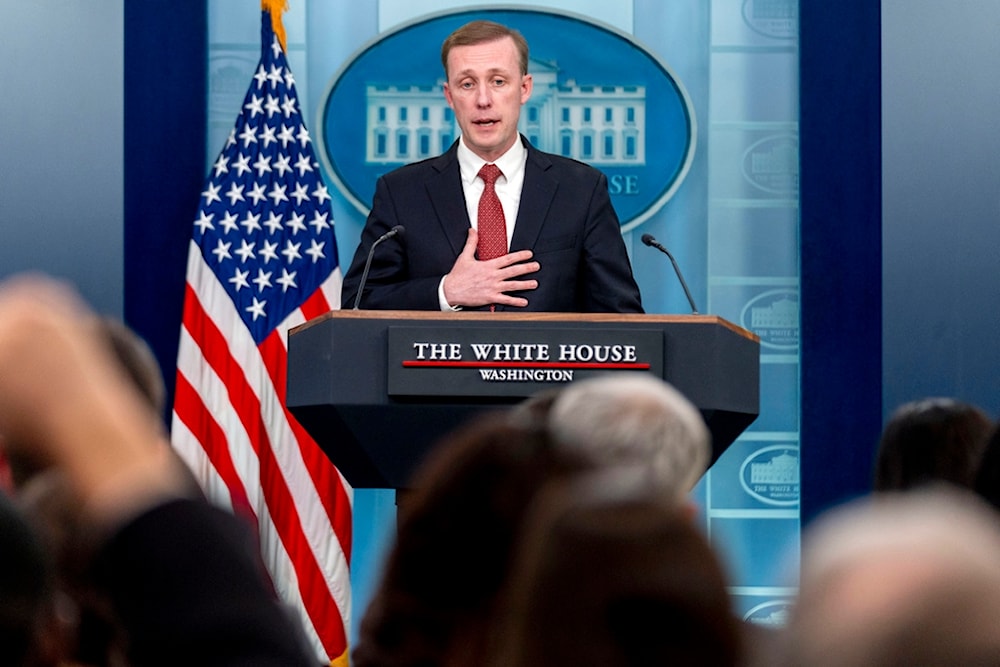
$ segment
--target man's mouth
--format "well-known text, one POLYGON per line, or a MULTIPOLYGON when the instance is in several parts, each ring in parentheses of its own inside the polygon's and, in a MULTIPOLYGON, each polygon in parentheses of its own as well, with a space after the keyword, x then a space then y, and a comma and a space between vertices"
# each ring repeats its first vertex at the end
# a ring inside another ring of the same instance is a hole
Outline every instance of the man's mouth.
POLYGON ((480 120, 474 121, 474 125, 475 124, 482 127, 488 127, 500 122, 495 120, 489 119, 480 120))

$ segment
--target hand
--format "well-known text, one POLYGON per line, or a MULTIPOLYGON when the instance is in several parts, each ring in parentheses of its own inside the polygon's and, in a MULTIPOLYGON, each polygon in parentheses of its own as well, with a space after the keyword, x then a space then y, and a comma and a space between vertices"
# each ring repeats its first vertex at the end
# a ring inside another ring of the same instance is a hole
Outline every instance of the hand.
POLYGON ((531 261, 532 251, 523 250, 485 261, 478 261, 475 256, 478 236, 476 229, 470 228, 465 246, 452 269, 444 278, 444 294, 449 305, 472 307, 494 304, 525 308, 528 303, 526 298, 510 296, 507 292, 537 289, 538 284, 535 279, 519 280, 515 279, 539 271, 539 262, 531 261))
POLYGON ((104 525, 114 524, 166 496, 177 496, 184 482, 155 423, 145 402, 134 389, 99 333, 95 316, 68 286, 40 276, 11 279, 0 283, 0 431, 5 454, 13 460, 31 461, 39 467, 54 467, 65 474, 89 519, 104 525))

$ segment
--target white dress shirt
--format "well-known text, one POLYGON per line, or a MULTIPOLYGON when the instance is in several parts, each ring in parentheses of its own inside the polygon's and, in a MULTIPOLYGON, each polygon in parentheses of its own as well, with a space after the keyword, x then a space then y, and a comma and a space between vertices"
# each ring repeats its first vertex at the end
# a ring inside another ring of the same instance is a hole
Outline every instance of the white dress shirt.
MULTIPOLYGON (((495 182, 495 189, 504 212, 508 249, 511 241, 519 207, 524 178, 527 151, 519 138, 512 147, 493 163, 501 170, 502 176, 495 182)), ((458 146, 457 153, 461 178, 469 219, 473 228, 477 228, 479 200, 485 188, 485 184, 478 174, 486 161, 471 151, 461 139, 458 146)), ((458 310, 461 308, 449 305, 444 294, 444 278, 441 279, 438 290, 439 300, 442 310, 458 310)))

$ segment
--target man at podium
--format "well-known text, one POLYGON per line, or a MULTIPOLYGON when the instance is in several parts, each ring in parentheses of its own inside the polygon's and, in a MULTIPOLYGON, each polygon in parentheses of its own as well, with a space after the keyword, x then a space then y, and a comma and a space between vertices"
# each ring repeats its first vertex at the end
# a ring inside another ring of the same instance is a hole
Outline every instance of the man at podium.
POLYGON ((442 44, 442 60, 446 77, 443 92, 462 134, 445 154, 393 170, 378 179, 372 207, 343 285, 343 307, 408 310, 508 309, 526 311, 643 313, 641 301, 604 176, 599 170, 577 161, 537 150, 517 130, 520 111, 532 94, 532 75, 528 73, 528 45, 520 32, 490 21, 472 21, 453 32, 442 44))

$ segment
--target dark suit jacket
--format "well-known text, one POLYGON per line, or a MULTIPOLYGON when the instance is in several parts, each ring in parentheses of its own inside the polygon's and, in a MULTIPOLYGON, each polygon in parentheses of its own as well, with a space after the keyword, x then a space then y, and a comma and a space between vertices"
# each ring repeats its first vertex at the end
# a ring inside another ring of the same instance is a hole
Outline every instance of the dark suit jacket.
MULTIPOLYGON (((522 137, 528 152, 522 193, 510 250, 531 249, 541 269, 527 278, 537 278, 539 288, 516 294, 529 300, 525 311, 643 313, 640 297, 621 234, 619 220, 611 204, 606 177, 593 167, 580 162, 536 150, 522 137)), ((372 207, 342 289, 344 309, 353 307, 369 250, 376 239, 396 225, 403 225, 405 232, 376 246, 360 307, 370 309, 439 310, 437 291, 441 278, 450 271, 465 244, 470 225, 461 182, 456 142, 446 154, 402 167, 378 178, 372 207)))
POLYGON ((295 617, 272 597, 255 556, 255 540, 243 521, 201 500, 177 500, 158 505, 128 522, 101 547, 93 567, 95 583, 106 593, 124 633, 130 664, 152 666, 209 665, 223 667, 317 667, 319 660, 309 655, 303 630, 295 617))

